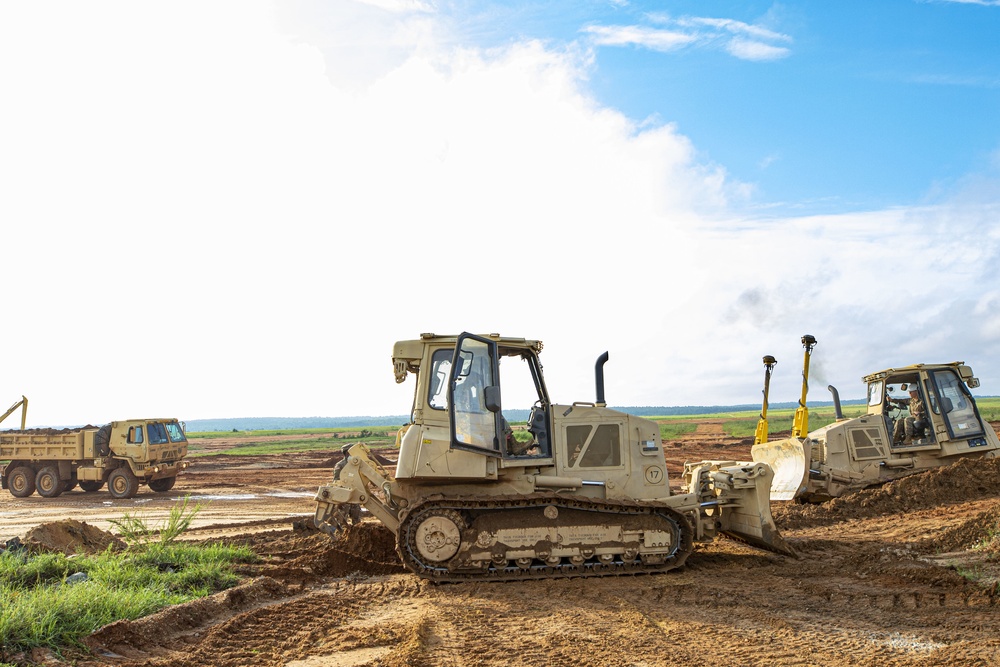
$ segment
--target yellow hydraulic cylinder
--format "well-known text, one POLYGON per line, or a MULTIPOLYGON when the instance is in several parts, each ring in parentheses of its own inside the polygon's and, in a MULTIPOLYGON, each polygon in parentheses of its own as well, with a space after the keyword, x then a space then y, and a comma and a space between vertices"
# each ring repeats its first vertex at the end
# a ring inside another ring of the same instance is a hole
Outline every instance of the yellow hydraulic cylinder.
POLYGON ((776 363, 776 359, 772 356, 768 355, 763 357, 763 362, 765 366, 765 372, 762 409, 755 433, 754 445, 768 442, 768 425, 767 418, 769 383, 773 367, 776 363))
POLYGON ((799 438, 805 438, 808 434, 808 410, 806 406, 806 398, 808 390, 808 380, 810 359, 812 351, 817 342, 815 337, 807 334, 800 339, 805 350, 804 354, 801 397, 793 419, 792 433, 792 437, 799 438))

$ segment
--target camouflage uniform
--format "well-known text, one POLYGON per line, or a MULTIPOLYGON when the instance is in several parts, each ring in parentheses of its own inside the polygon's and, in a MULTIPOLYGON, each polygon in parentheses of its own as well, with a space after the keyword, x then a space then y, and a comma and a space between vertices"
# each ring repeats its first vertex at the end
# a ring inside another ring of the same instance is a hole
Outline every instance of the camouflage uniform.
MULTIPOLYGON (((910 415, 902 419, 898 419, 895 423, 893 435, 893 442, 897 443, 902 442, 907 445, 912 441, 914 434, 918 429, 922 431, 927 426, 926 417, 926 411, 922 401, 918 395, 911 395, 908 405, 910 415)), ((902 407, 904 401, 894 401, 902 407)))

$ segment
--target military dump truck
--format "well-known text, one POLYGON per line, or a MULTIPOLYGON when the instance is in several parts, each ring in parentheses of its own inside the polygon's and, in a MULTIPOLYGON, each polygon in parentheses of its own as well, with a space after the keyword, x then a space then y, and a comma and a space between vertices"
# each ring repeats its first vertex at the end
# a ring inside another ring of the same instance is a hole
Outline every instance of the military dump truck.
POLYGON ((512 580, 569 576, 595 576, 661 572, 680 567, 696 545, 724 534, 762 548, 794 556, 776 529, 767 499, 773 473, 767 464, 713 461, 686 464, 680 493, 671 492, 657 423, 607 408, 604 398, 604 352, 595 366, 597 401, 553 404, 546 388, 539 359, 541 341, 466 333, 456 336, 422 335, 419 340, 397 341, 392 352, 396 381, 402 383, 410 372, 416 375, 411 421, 396 434, 399 453, 394 475, 364 444, 347 445, 331 484, 318 488, 315 524, 331 534, 357 520, 363 506, 397 536, 397 551, 405 567, 431 581, 512 580), (514 431, 505 415, 518 406, 528 425, 514 431))
POLYGON ((64 431, 0 431, 0 459, 10 461, 0 472, 0 487, 8 489, 13 496, 21 498, 31 496, 36 490, 42 497, 53 498, 78 486, 87 493, 97 492, 107 483, 110 494, 115 498, 130 498, 135 496, 141 484, 146 484, 155 492, 167 492, 173 487, 178 473, 190 464, 183 459, 187 454, 187 441, 183 430, 177 419, 143 419, 112 422, 101 427, 64 431))
MULTIPOLYGON (((963 362, 939 364, 921 364, 883 370, 863 377, 867 387, 867 414, 851 419, 844 419, 837 389, 831 386, 837 421, 808 433, 805 400, 808 382, 809 355, 816 340, 808 335, 802 339, 806 350, 804 363, 802 395, 790 438, 776 441, 759 441, 750 449, 753 461, 767 464, 775 471, 770 499, 822 502, 852 491, 932 468, 952 464, 959 458, 968 456, 990 458, 1000 456, 1000 442, 995 431, 980 415, 975 401, 968 389, 980 387, 971 368, 963 362)), ((766 415, 766 383, 765 379, 765 407, 761 419, 766 415)))

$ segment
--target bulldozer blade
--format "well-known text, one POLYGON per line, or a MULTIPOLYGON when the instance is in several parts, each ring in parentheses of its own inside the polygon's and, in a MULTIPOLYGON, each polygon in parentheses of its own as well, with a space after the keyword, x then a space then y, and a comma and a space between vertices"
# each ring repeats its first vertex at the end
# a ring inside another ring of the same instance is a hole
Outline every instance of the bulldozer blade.
POLYGON ((773 475, 771 468, 763 463, 743 463, 730 467, 720 468, 730 480, 722 494, 726 501, 726 505, 722 510, 719 525, 721 532, 733 538, 756 547, 797 558, 798 554, 791 545, 787 543, 778 530, 770 510, 770 492, 773 475))
POLYGON ((751 450, 751 455, 754 462, 768 463, 774 474, 770 491, 770 500, 792 500, 804 492, 807 486, 812 443, 809 439, 788 438, 784 440, 768 442, 754 445, 751 450))
POLYGON ((744 543, 776 553, 797 558, 798 554, 790 544, 781 536, 768 511, 768 521, 763 521, 760 530, 744 531, 733 529, 722 531, 726 535, 744 543))

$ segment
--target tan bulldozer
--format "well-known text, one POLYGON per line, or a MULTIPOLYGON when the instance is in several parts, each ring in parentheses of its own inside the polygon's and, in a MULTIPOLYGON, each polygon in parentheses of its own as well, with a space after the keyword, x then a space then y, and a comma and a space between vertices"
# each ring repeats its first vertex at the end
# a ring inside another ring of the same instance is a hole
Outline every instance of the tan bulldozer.
POLYGON ((541 341, 466 333, 447 336, 430 334, 394 344, 393 361, 397 383, 416 375, 411 421, 396 435, 399 452, 395 472, 362 444, 348 445, 331 484, 318 488, 315 523, 330 534, 358 520, 363 507, 397 535, 397 551, 405 567, 431 581, 510 580, 664 572, 681 566, 697 544, 723 534, 775 552, 795 555, 777 531, 770 513, 768 493, 772 475, 768 464, 711 460, 686 465, 679 493, 671 492, 658 424, 607 407, 604 398, 604 352, 595 366, 597 401, 556 404, 550 400, 539 359, 541 341), (509 420, 527 423, 524 427, 511 428, 509 420))
POLYGON ((765 402, 757 432, 765 434, 762 441, 758 436, 751 451, 752 461, 768 464, 774 472, 770 499, 822 502, 852 491, 932 468, 949 465, 963 457, 1000 457, 1000 440, 992 427, 981 417, 975 400, 969 390, 981 386, 970 367, 963 362, 920 364, 882 370, 862 377, 867 386, 867 413, 857 418, 844 418, 837 389, 831 386, 836 416, 835 422, 807 433, 808 413, 805 402, 808 385, 809 359, 816 340, 811 335, 802 338, 805 349, 802 392, 790 439, 767 441, 766 417, 768 369, 765 380, 765 402))

